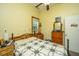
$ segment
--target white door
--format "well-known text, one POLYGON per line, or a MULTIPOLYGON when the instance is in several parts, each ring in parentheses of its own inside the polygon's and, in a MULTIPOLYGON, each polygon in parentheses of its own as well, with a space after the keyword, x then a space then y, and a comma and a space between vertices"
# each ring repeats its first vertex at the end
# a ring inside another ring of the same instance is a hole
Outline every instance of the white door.
POLYGON ((69 16, 65 18, 65 43, 66 47, 67 45, 66 42, 67 44, 67 39, 69 39, 69 48, 71 51, 78 52, 79 54, 79 16, 69 16))

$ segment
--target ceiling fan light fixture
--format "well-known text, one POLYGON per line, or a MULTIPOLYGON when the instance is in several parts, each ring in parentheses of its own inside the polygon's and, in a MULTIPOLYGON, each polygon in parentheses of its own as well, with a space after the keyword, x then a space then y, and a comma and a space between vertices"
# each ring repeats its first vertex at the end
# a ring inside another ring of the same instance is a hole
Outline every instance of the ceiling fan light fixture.
POLYGON ((35 6, 37 9, 40 5, 44 4, 46 8, 47 12, 49 9, 49 4, 51 3, 47 2, 45 3, 41 3, 35 6))
POLYGON ((47 12, 49 9, 49 5, 46 5, 47 12))
POLYGON ((47 2, 45 3, 44 3, 46 7, 47 12, 49 9, 49 4, 51 3, 47 2))

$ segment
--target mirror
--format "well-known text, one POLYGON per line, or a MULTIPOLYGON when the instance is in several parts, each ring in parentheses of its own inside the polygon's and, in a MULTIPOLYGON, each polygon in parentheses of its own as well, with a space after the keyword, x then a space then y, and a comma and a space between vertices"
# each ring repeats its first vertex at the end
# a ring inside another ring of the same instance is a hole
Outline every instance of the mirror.
POLYGON ((36 35, 34 34, 37 33, 38 33, 39 29, 39 23, 40 25, 39 20, 39 18, 32 16, 32 34, 36 35))
POLYGON ((61 17, 55 17, 55 21, 53 25, 54 29, 54 31, 62 31, 62 28, 61 17))

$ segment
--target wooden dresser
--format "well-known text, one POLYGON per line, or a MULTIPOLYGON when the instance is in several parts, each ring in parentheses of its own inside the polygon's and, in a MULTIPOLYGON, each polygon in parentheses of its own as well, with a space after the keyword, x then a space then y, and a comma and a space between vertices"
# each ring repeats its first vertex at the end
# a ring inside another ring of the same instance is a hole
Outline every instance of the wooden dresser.
POLYGON ((60 32, 54 31, 52 33, 52 39, 54 43, 57 43, 63 45, 63 31, 58 31, 60 32))

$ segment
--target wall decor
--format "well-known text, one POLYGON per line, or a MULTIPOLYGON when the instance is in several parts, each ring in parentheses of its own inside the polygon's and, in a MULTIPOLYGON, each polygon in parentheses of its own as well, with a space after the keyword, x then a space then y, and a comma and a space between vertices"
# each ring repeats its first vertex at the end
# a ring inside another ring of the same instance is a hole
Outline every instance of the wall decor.
POLYGON ((61 17, 55 17, 55 21, 53 25, 53 29, 55 30, 52 31, 62 31, 62 28, 61 17))
POLYGON ((78 24, 71 24, 71 27, 78 27, 78 24))

